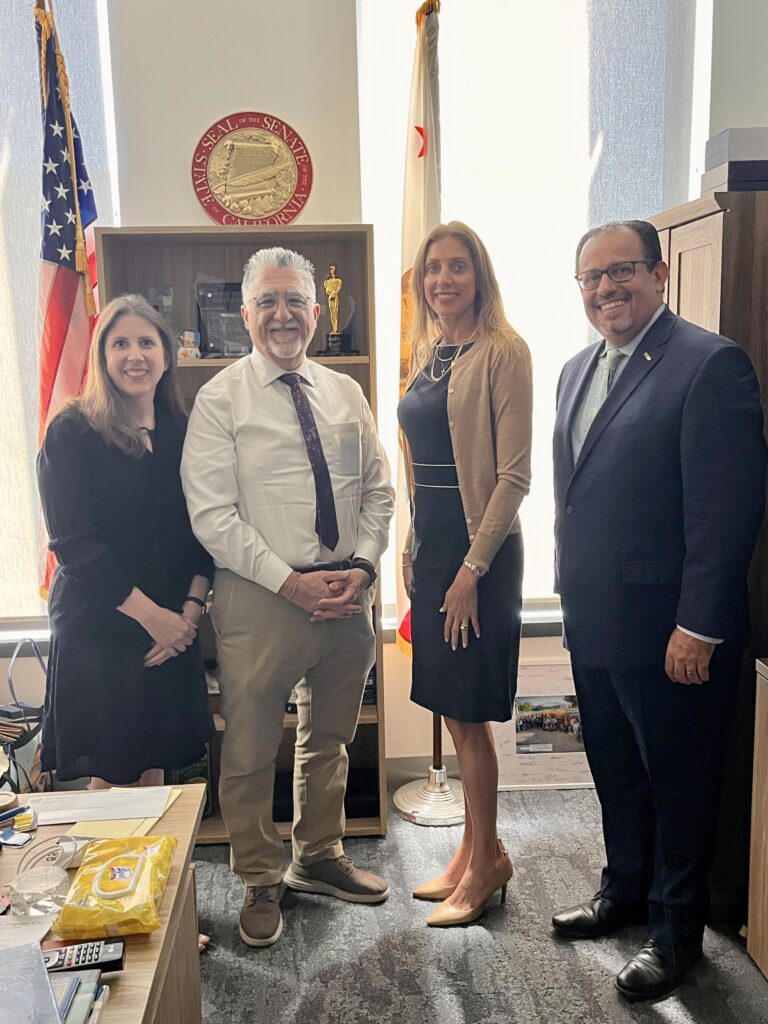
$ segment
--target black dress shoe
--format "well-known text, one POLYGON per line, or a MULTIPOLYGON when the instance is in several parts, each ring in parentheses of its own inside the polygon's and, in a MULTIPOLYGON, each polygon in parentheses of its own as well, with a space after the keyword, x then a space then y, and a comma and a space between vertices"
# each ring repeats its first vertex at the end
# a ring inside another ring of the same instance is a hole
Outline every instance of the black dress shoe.
POLYGON ((629 960, 616 977, 615 984, 620 993, 629 1001, 636 1001, 661 997, 676 989, 688 971, 702 957, 702 950, 700 946, 678 951, 674 959, 663 951, 650 939, 635 957, 629 960))
POLYGON ((647 922, 647 907, 643 905, 613 902, 597 894, 594 898, 556 914, 552 919, 552 925, 561 934, 574 938, 594 938, 609 934, 628 924, 642 924, 647 922))

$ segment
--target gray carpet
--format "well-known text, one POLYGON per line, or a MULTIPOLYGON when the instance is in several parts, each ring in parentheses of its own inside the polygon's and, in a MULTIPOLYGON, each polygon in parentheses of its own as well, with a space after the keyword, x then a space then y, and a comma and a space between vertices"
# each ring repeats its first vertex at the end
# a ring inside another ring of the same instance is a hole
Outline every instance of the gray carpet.
POLYGON ((768 984, 747 955, 741 939, 707 930, 704 960, 694 968, 677 993, 660 1002, 628 1005, 613 988, 613 976, 642 943, 642 928, 592 942, 557 941, 550 932, 551 912, 593 894, 602 861, 599 808, 592 790, 505 793, 500 794, 500 828, 516 867, 505 907, 495 898, 480 923, 464 928, 433 930, 424 926, 431 907, 410 898, 410 887, 432 876, 447 861, 460 833, 457 828, 423 828, 406 823, 393 814, 387 839, 352 839, 344 844, 349 857, 388 878, 393 891, 387 903, 376 907, 357 906, 318 896, 287 893, 283 901, 285 928, 281 941, 267 949, 249 949, 238 939, 237 920, 243 889, 228 868, 228 847, 196 847, 200 927, 212 934, 213 946, 202 958, 204 1020, 210 1024, 498 1024, 586 1024, 593 1022, 658 1022, 662 1024, 765 1024, 768 1019, 768 984))

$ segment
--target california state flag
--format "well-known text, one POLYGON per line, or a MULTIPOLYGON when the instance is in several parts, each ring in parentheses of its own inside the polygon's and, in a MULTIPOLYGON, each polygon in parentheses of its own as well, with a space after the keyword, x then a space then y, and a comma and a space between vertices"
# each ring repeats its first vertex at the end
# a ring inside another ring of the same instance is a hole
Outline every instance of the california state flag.
MULTIPOLYGON (((413 314, 411 284, 414 261, 420 243, 427 233, 440 222, 440 156, 438 66, 438 28, 439 0, 428 0, 418 8, 416 18, 417 36, 413 68, 406 151, 402 239, 400 378, 400 397, 404 392, 410 361, 410 347, 408 336, 413 314)), ((410 520, 409 508, 406 500, 407 484, 403 457, 401 453, 398 466, 397 545, 398 553, 402 551, 410 520)), ((410 653, 411 631, 409 602, 398 571, 397 597, 398 627, 397 642, 400 647, 410 653)))

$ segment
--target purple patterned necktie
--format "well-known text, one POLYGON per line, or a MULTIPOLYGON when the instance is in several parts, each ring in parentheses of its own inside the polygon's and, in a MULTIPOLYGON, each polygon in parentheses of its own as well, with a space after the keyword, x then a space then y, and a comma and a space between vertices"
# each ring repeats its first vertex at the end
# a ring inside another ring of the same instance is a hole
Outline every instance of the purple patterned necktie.
POLYGON ((302 386, 302 377, 296 373, 285 373, 279 379, 290 386, 292 398, 298 417, 314 478, 316 493, 316 511, 315 530, 323 545, 334 552, 339 540, 339 531, 329 470, 323 451, 316 423, 306 394, 302 386))

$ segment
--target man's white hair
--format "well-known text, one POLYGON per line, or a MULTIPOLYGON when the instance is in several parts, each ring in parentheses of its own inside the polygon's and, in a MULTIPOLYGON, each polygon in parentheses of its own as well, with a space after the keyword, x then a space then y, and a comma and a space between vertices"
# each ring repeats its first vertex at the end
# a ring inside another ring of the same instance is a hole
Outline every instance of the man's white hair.
POLYGON ((245 265, 242 283, 242 300, 245 305, 252 296, 251 290, 259 276, 266 270, 278 268, 289 268, 295 270, 301 274, 305 281, 308 294, 313 304, 316 300, 315 269, 312 263, 304 256, 294 251, 281 247, 272 247, 256 251, 249 259, 245 265))

